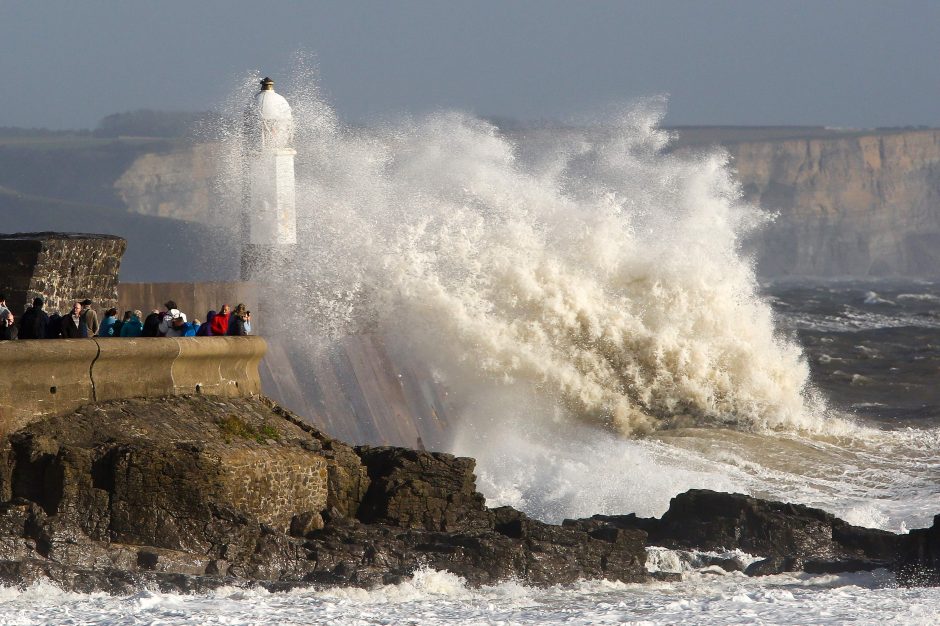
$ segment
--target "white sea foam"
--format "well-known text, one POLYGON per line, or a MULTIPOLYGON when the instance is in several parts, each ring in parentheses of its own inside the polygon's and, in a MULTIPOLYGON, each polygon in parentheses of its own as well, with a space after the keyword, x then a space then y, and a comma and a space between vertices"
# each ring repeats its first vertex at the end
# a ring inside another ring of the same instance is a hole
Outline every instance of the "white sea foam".
MULTIPOLYGON (((767 220, 759 210, 744 203, 722 152, 683 154, 665 152, 670 136, 656 127, 663 110, 661 101, 639 104, 605 121, 607 132, 548 135, 524 150, 488 122, 452 111, 390 122, 368 129, 344 129, 301 68, 286 93, 296 112, 299 245, 291 259, 272 259, 266 279, 280 315, 266 326, 314 349, 321 338, 363 331, 382 333, 393 352, 405 352, 428 363, 449 392, 448 400, 456 415, 452 451, 477 457, 480 487, 492 504, 511 504, 547 521, 600 512, 659 515, 674 494, 694 486, 742 492, 819 505, 868 525, 892 528, 924 521, 923 502, 938 493, 929 483, 937 465, 928 463, 925 483, 917 456, 898 455, 914 465, 897 464, 866 443, 879 437, 828 410, 808 385, 808 367, 798 345, 777 332, 774 315, 738 245, 741 237, 767 220), (640 440, 623 434, 662 432, 640 440)), ((234 195, 228 206, 238 207, 244 184, 237 128, 228 139, 225 183, 234 195)), ((902 320, 851 308, 834 324, 876 327, 902 320)), ((248 81, 237 100, 247 101, 254 82, 248 81)))
POLYGON ((940 445, 940 429, 884 431, 850 425, 838 435, 820 436, 750 433, 718 428, 700 428, 665 431, 654 437, 629 440, 601 430, 580 428, 566 421, 534 424, 523 415, 518 421, 503 413, 494 418, 479 417, 470 421, 453 444, 456 451, 478 459, 478 485, 490 506, 509 504, 547 521, 590 516, 595 513, 661 516, 674 495, 695 487, 738 493, 820 507, 858 525, 895 531, 930 525, 940 496, 940 459, 933 451, 940 445))
POLYGON ((414 581, 367 590, 325 589, 301 589, 286 593, 270 593, 261 589, 225 589, 198 595, 147 593, 124 597, 64 593, 48 585, 0 592, 0 624, 215 624, 238 625, 261 624, 406 624, 501 623, 524 624, 718 624, 741 623, 791 624, 936 624, 940 588, 914 589, 897 588, 888 572, 822 576, 783 575, 755 578, 689 566, 686 557, 677 557, 676 564, 684 579, 680 582, 636 585, 605 581, 585 581, 541 589, 510 583, 471 589, 450 573, 420 570, 414 581))
POLYGON ((870 291, 865 294, 863 301, 866 304, 881 304, 890 305, 894 306, 896 304, 893 301, 883 298, 873 291, 870 291))
POLYGON ((764 557, 751 555, 739 550, 721 552, 707 551, 693 551, 675 550, 659 547, 648 547, 647 552, 647 558, 646 567, 649 572, 663 572, 685 574, 690 574, 695 572, 722 575, 729 574, 725 569, 717 568, 721 571, 716 571, 713 565, 709 565, 712 559, 722 559, 736 561, 741 570, 764 557))
MULTIPOLYGON (((663 109, 654 102, 631 108, 607 122, 610 132, 542 138, 524 151, 487 122, 452 111, 388 123, 369 130, 344 128, 302 72, 286 95, 295 107, 300 245, 294 258, 269 265, 271 299, 283 304, 284 332, 313 349, 323 337, 366 331, 382 333, 393 352, 405 351, 430 364, 458 415, 452 451, 477 457, 478 484, 491 505, 510 504, 548 522, 598 513, 663 514, 674 494, 696 486, 822 506, 856 524, 897 530, 929 524, 940 488, 937 431, 880 432, 828 411, 808 386, 808 367, 797 345, 776 332, 774 315, 739 248, 739 238, 766 219, 760 211, 743 203, 722 153, 670 154, 663 150, 670 138, 656 126, 663 109)), ((412 581, 376 589, 300 590, 286 594, 234 589, 207 596, 146 598, 134 606, 150 620, 243 623, 843 623, 934 623, 938 591, 896 589, 887 573, 818 577, 784 575, 754 579, 698 566, 697 557, 661 551, 650 554, 653 567, 683 572, 683 582, 636 585, 596 581, 535 590, 513 582, 471 590, 454 575, 422 570, 412 581)), ((822 322, 837 330, 911 324, 905 316, 852 309, 822 322)), ((230 139, 227 184, 241 194, 238 132, 230 139)), ((794 316, 790 326, 820 324, 820 318, 794 316)))
POLYGON ((908 300, 928 302, 940 302, 940 296, 930 293, 902 293, 896 296, 896 300, 908 300))
POLYGON ((907 327, 940 329, 940 316, 934 315, 921 315, 906 313, 901 313, 889 315, 860 310, 853 307, 847 307, 840 315, 816 315, 803 312, 786 313, 780 320, 789 327, 828 332, 846 332, 870 330, 884 328, 900 328, 907 327))
MULTIPOLYGON (((513 142, 482 120, 451 111, 392 123, 367 131, 345 129, 306 83, 287 96, 295 105, 300 242, 294 258, 268 267, 278 302, 302 304, 294 313, 308 319, 312 334, 355 332, 363 324, 396 340, 401 349, 416 352, 438 369, 466 406, 475 402, 459 389, 468 381, 494 386, 508 383, 552 400, 577 419, 631 433, 652 431, 677 417, 746 428, 825 429, 824 421, 806 399, 808 369, 799 347, 776 333, 771 309, 760 296, 752 267, 739 251, 739 237, 767 218, 757 208, 743 204, 722 152, 682 155, 664 153, 670 135, 656 128, 663 111, 661 103, 639 105, 606 122, 612 131, 601 136, 568 134, 524 162, 513 142)), ((229 142, 228 186, 242 191, 238 133, 229 142)))

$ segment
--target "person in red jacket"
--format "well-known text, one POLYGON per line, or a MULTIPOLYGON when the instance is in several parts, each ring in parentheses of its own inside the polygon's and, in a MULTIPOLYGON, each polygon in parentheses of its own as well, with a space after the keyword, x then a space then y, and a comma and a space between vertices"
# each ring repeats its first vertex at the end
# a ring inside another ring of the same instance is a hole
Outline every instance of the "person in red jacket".
POLYGON ((224 336, 228 334, 228 328, 231 311, 231 307, 227 304, 223 304, 219 312, 212 320, 210 326, 211 334, 214 336, 224 336))

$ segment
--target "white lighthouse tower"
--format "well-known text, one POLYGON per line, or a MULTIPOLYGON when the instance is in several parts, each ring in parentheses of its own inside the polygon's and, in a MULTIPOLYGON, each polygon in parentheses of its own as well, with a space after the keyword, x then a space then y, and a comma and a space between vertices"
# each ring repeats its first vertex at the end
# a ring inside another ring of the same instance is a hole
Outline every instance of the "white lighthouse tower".
POLYGON ((266 77, 261 82, 261 88, 246 112, 248 192, 242 259, 242 278, 248 280, 263 278, 256 275, 263 261, 287 256, 296 242, 296 224, 293 131, 293 122, 291 109, 286 99, 274 91, 274 81, 266 77))

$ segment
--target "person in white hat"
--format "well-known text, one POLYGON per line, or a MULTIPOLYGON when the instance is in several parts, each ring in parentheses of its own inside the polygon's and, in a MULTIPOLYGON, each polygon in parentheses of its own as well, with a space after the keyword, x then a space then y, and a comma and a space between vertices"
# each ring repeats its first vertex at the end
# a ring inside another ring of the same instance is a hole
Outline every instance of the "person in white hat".
POLYGON ((166 337, 179 337, 184 336, 185 329, 183 328, 187 321, 186 315, 176 308, 172 308, 167 313, 159 327, 159 331, 166 337))

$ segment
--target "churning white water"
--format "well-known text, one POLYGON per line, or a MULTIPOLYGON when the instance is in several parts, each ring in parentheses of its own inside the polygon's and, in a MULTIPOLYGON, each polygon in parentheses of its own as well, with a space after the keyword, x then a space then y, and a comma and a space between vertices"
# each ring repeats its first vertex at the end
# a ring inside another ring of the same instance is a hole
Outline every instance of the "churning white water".
MULTIPOLYGON (((343 127, 301 65, 286 96, 294 106, 297 156, 299 243, 292 258, 271 260, 266 278, 276 302, 295 305, 283 329, 314 348, 324 337, 364 331, 381 333, 394 348, 428 363, 448 390, 457 420, 451 450, 477 458, 481 488, 493 504, 510 503, 548 521, 598 512, 660 515, 674 494, 692 487, 710 487, 821 505, 858 523, 893 529, 928 522, 936 507, 940 464, 929 452, 937 431, 883 432, 863 427, 829 409, 809 384, 809 367, 798 344, 780 332, 768 301, 761 294, 750 259, 741 252, 742 238, 769 220, 760 209, 745 203, 723 151, 670 151, 670 134, 658 128, 665 102, 656 99, 630 106, 584 130, 502 132, 488 122, 454 111, 384 122, 365 129, 343 127)), ((229 137, 225 188, 242 194, 241 138, 237 128, 229 137)), ((248 101, 254 82, 249 79, 236 101, 248 101)))
MULTIPOLYGON (((318 331, 348 332, 364 321, 441 369, 450 385, 510 384, 551 400, 576 420, 630 434, 648 432, 677 420, 751 428, 825 429, 822 419, 807 401, 807 369, 797 346, 776 334, 770 309, 760 296, 751 263, 740 255, 740 237, 766 218, 757 209, 742 202, 723 153, 667 154, 668 134, 658 129, 663 103, 638 105, 603 123, 610 131, 596 136, 569 134, 524 161, 516 144, 487 122, 451 111, 362 130, 344 129, 314 93, 294 93, 300 242, 293 257, 268 269, 279 300, 301 304, 318 331)), ((229 188, 240 191, 242 171, 233 157, 229 188)), ((230 143, 232 156, 241 152, 237 133, 230 143)))
MULTIPOLYGON (((394 348, 428 363, 443 382, 458 418, 451 450, 477 458, 481 488, 492 504, 512 504, 547 521, 596 513, 662 514, 671 496, 694 486, 736 491, 821 505, 858 523, 895 529, 929 521, 936 503, 938 462, 923 457, 937 433, 908 436, 863 428, 829 410, 809 384, 809 368, 799 345, 779 332, 770 304, 760 291, 750 259, 740 251, 743 237, 769 220, 765 213, 744 201, 723 151, 671 152, 670 134, 657 127, 665 107, 661 100, 644 101, 597 122, 595 129, 503 133, 490 123, 462 113, 446 112, 382 123, 366 129, 344 128, 301 68, 286 95, 294 107, 297 156, 299 243, 291 259, 271 259, 265 278, 279 307, 284 332, 314 348, 324 337, 364 331, 381 333, 394 348)), ((241 138, 237 128, 229 135, 224 188, 242 193, 241 138)), ((236 101, 247 101, 255 83, 249 79, 236 101)))
MULTIPOLYGON (((43 584, 21 591, 8 589, 0 592, 0 624, 132 624, 136 625, 215 624, 233 626, 265 624, 292 625, 329 624, 333 625, 408 624, 427 626, 450 624, 558 624, 584 625, 605 624, 794 624, 896 624, 934 626, 937 622, 940 589, 896 589, 884 572, 833 576, 780 575, 756 579, 709 569, 687 570, 683 582, 638 585, 596 581, 536 589, 510 582, 478 589, 468 588, 459 577, 446 572, 418 571, 412 581, 373 589, 309 589, 273 594, 260 589, 225 588, 209 594, 188 595, 142 592, 122 599, 99 594, 71 594, 43 584)), ((665 554, 664 561, 679 561, 665 554)))

